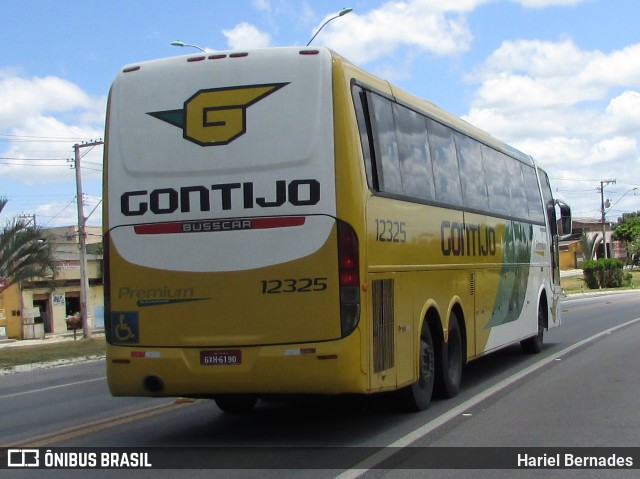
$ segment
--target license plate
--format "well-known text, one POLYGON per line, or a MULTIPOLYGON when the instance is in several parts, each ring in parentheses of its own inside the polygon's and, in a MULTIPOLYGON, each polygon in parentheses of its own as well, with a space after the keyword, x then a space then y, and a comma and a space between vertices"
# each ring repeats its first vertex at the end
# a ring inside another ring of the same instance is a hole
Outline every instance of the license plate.
POLYGON ((203 365, 218 365, 222 366, 229 365, 237 365, 241 364, 242 356, 241 350, 220 350, 216 351, 200 351, 200 363, 203 365))

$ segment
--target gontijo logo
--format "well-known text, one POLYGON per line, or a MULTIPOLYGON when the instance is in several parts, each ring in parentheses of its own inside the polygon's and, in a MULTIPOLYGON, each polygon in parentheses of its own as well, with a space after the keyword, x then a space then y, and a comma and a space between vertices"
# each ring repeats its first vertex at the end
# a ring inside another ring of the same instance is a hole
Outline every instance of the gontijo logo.
POLYGON ((246 133, 246 112, 249 107, 287 85, 289 83, 275 83, 277 84, 252 85, 201 90, 185 101, 183 109, 152 112, 148 112, 149 115, 182 129, 184 138, 201 146, 209 146, 226 145, 246 133))

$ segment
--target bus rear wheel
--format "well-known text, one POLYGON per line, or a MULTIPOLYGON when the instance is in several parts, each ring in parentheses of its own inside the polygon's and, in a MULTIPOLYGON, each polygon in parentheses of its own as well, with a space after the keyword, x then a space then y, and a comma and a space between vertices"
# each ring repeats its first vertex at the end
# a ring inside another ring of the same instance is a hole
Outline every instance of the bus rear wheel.
POLYGON ((457 316, 453 311, 449 320, 448 337, 446 342, 443 340, 439 349, 438 361, 436 361, 436 390, 439 396, 447 398, 451 398, 457 396, 460 387, 461 381, 463 361, 462 336, 457 316))
POLYGON ((421 411, 426 409, 430 406, 434 385, 434 369, 435 357, 432 337, 428 325, 424 323, 420 339, 419 364, 419 377, 417 382, 400 391, 404 398, 407 409, 414 411, 421 411))
POLYGON ((215 401, 218 408, 227 413, 243 413, 251 411, 257 402, 258 398, 252 395, 231 394, 216 397, 215 401))

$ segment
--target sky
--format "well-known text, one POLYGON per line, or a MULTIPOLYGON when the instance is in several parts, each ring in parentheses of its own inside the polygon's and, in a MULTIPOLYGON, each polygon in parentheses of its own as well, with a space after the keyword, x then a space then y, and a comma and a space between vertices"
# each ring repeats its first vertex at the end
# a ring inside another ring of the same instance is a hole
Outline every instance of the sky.
MULTIPOLYGON (((420 97, 425 98, 530 155, 549 173, 555 196, 571 204, 574 217, 601 219, 601 183, 610 206, 606 208, 607 220, 615 222, 624 212, 640 211, 640 31, 637 27, 640 8, 638 0, 418 0, 374 1, 356 0, 326 1, 288 0, 108 0, 0 0, 4 19, 0 31, 0 195, 10 200, 0 216, 0 225, 21 214, 46 227, 77 225, 76 176, 69 161, 74 155, 74 145, 102 140, 108 90, 118 71, 126 64, 197 52, 192 48, 170 46, 171 41, 180 40, 212 51, 306 44, 321 25, 346 6, 354 11, 330 22, 312 42, 329 47, 359 66, 420 97)), ((102 146, 80 148, 84 212, 89 225, 101 225, 101 196, 102 146)))

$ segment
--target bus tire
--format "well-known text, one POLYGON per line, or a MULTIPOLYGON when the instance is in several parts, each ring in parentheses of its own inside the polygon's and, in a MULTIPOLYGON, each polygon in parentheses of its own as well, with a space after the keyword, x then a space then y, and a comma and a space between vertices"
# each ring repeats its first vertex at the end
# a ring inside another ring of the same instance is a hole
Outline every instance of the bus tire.
POLYGON ((463 361, 462 336, 457 316, 453 311, 449 320, 448 339, 446 342, 443 340, 439 349, 438 359, 436 362, 436 390, 439 396, 446 398, 454 398, 459 392, 461 382, 463 361))
POLYGON ((419 377, 417 382, 407 387, 400 391, 403 396, 404 402, 408 410, 413 411, 421 411, 427 409, 430 405, 433 392, 435 379, 434 370, 435 357, 432 337, 428 326, 425 322, 422 328, 420 339, 419 362, 419 377))
POLYGON ((258 398, 252 395, 234 394, 215 397, 215 401, 218 408, 227 413, 245 413, 251 411, 257 402, 258 398))
POLYGON ((543 344, 544 337, 545 321, 545 316, 543 310, 539 307, 538 314, 538 331, 537 335, 526 339, 521 342, 521 346, 524 353, 529 354, 536 354, 541 352, 543 344))

